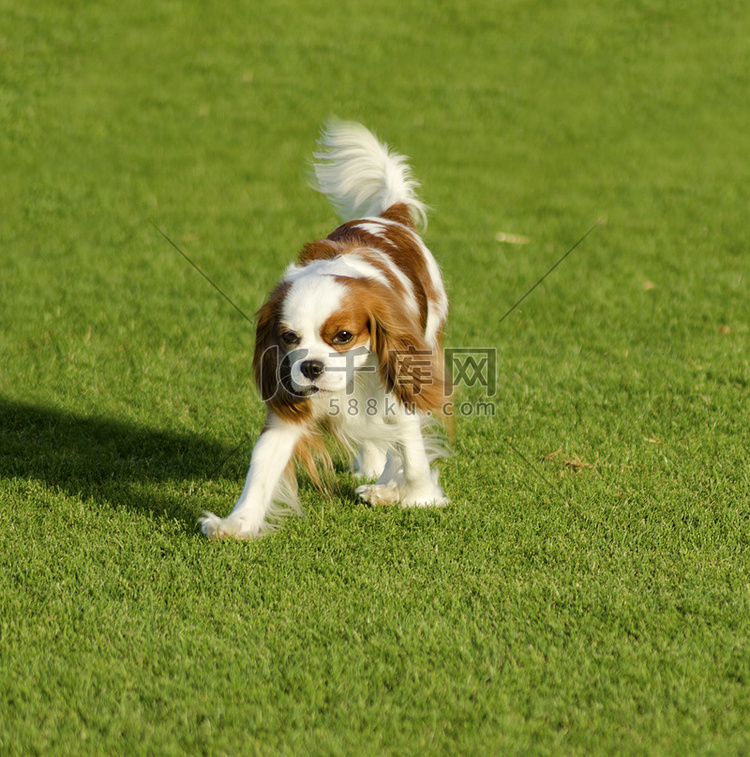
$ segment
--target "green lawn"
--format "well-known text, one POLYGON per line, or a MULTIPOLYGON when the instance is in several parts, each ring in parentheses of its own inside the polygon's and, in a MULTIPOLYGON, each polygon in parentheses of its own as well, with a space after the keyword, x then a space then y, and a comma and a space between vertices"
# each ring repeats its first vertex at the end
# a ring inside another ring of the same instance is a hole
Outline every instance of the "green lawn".
POLYGON ((750 7, 735 0, 614 0, 312 2, 0 0, 0 754, 744 755, 750 752, 750 225, 750 7), (306 188, 305 171, 320 123, 332 114, 361 121, 410 158, 431 212, 426 240, 443 267, 451 301, 447 347, 497 350, 497 390, 461 386, 465 408, 493 407, 492 418, 473 411, 457 418, 453 454, 440 473, 453 504, 441 511, 413 511, 357 505, 347 476, 329 498, 302 482, 305 519, 290 519, 279 533, 249 543, 210 543, 195 524, 203 509, 226 515, 239 493, 264 412, 251 383, 252 329, 156 232, 161 228, 249 315, 301 246, 336 224, 325 199, 306 188), (599 217, 603 223, 501 324, 501 317, 599 217), (527 238, 525 245, 498 241, 498 234, 527 238))

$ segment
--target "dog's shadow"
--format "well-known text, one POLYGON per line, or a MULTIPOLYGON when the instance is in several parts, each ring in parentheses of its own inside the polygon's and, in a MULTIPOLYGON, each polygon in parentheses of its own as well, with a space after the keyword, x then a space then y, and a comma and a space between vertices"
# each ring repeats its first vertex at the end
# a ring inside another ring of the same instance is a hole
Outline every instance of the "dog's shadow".
POLYGON ((197 434, 155 430, 125 421, 72 415, 61 410, 10 401, 0 398, 0 477, 40 482, 86 501, 100 502, 178 520, 189 531, 196 531, 196 520, 202 508, 189 495, 190 488, 223 477, 241 476, 239 460, 250 454, 243 439, 235 449, 197 434), (179 482, 177 487, 165 485, 171 482, 179 482))

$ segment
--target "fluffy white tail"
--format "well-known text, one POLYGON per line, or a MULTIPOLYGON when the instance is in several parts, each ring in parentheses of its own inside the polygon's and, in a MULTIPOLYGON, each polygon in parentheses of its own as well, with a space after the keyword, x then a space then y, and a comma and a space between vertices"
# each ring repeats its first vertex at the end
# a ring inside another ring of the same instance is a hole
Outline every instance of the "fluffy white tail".
POLYGON ((346 221, 371 216, 378 216, 395 203, 405 203, 409 208, 414 222, 426 226, 426 207, 416 198, 415 191, 418 184, 413 178, 405 157, 391 151, 363 126, 357 123, 332 120, 323 127, 314 156, 317 162, 313 166, 314 174, 312 184, 315 189, 326 195, 341 218, 346 221))

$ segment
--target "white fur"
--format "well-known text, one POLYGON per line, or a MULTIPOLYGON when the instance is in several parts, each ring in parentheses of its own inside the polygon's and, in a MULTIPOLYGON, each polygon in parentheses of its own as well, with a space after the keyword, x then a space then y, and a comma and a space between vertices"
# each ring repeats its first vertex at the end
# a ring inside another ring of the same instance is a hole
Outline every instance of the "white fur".
MULTIPOLYGON (((304 430, 302 425, 286 423, 270 413, 266 426, 253 450, 251 462, 243 491, 232 512, 227 518, 223 519, 212 513, 206 513, 200 520, 203 532, 210 538, 215 538, 259 536, 274 528, 266 519, 275 502, 279 501, 283 472, 304 430)), ((289 504, 296 510, 296 495, 289 504)))
POLYGON ((415 192, 418 185, 413 178, 405 157, 391 151, 363 126, 357 123, 332 120, 323 128, 319 142, 319 150, 313 154, 318 161, 313 167, 314 174, 313 187, 326 196, 344 221, 371 216, 378 216, 395 203, 404 203, 408 205, 415 221, 426 227, 426 212, 424 204, 417 199, 415 192))
POLYGON ((351 278, 371 278, 384 284, 388 285, 388 279, 379 269, 355 254, 339 257, 329 260, 319 260, 313 261, 303 266, 292 264, 288 267, 284 277, 285 282, 296 284, 299 280, 303 280, 313 285, 322 276, 334 277, 339 276, 351 278))
POLYGON ((348 399, 347 413, 352 406, 359 411, 352 416, 340 418, 341 425, 336 432, 358 451, 354 462, 360 466, 354 470, 364 478, 377 478, 376 483, 359 486, 357 492, 361 499, 372 504, 400 503, 402 507, 419 506, 442 506, 449 502, 437 480, 437 471, 430 468, 434 460, 447 454, 439 434, 429 431, 429 420, 422 413, 410 411, 398 404, 393 395, 385 391, 374 372, 357 372, 354 393, 348 399), (379 411, 373 415, 367 408, 379 411))

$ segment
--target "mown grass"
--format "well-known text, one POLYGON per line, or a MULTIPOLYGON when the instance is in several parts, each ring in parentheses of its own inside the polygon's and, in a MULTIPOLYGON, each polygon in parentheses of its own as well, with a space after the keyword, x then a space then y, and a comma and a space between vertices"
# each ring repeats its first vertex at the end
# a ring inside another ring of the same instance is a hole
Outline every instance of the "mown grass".
POLYGON ((322 3, 38 2, 24 6, 0 0, 0 445, 0 749, 3 753, 242 754, 746 754, 750 660, 748 356, 748 12, 739 2, 532 3, 322 3), (361 507, 346 476, 330 498, 302 486, 307 517, 256 543, 212 544, 197 532, 200 511, 228 512, 240 489, 250 450, 264 418, 250 381, 252 328, 166 244, 151 222, 167 233, 250 315, 298 248, 335 223, 323 199, 306 189, 303 172, 319 125, 330 113, 361 120, 410 157, 432 209, 427 241, 443 266, 452 301, 447 346, 497 349, 497 392, 462 386, 462 402, 491 402, 496 414, 457 418, 454 455, 441 468, 451 507, 430 513, 361 507), (604 223, 502 324, 504 312, 601 216, 604 223), (529 237, 523 246, 497 242, 499 232, 529 237))

